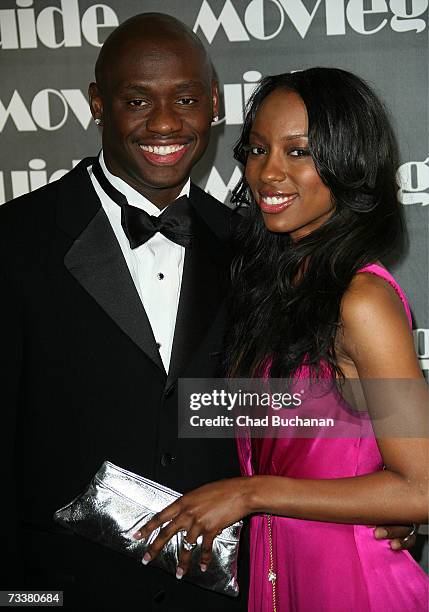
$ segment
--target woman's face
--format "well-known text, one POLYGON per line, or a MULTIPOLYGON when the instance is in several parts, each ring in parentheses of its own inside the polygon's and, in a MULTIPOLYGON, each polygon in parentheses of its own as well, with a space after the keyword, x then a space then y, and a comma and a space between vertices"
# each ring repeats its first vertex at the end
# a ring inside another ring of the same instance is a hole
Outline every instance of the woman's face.
POLYGON ((270 231, 289 233, 293 242, 310 233, 324 223, 332 215, 333 207, 330 191, 318 174, 308 148, 308 119, 305 104, 298 94, 282 89, 277 89, 267 96, 259 107, 250 133, 245 175, 254 197, 262 212, 265 224, 270 231))

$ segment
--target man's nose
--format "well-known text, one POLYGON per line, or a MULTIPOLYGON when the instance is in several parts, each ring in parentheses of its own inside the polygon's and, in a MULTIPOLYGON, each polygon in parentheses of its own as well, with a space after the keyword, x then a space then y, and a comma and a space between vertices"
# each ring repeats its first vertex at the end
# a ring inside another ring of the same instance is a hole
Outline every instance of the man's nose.
POLYGON ((148 131, 159 134, 166 135, 179 131, 182 127, 182 121, 180 115, 171 105, 164 104, 160 104, 154 106, 147 120, 146 126, 148 131))

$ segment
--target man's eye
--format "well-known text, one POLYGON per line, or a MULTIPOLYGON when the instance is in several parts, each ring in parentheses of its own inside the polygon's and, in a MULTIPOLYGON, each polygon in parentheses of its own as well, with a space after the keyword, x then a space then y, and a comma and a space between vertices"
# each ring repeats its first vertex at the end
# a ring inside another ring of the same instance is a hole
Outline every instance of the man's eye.
POLYGON ((145 100, 141 99, 132 99, 134 100, 129 100, 128 103, 130 106, 141 107, 147 105, 147 103, 145 100))
POLYGON ((196 103, 198 101, 194 98, 182 98, 178 100, 178 104, 188 106, 196 103))
POLYGON ((297 157, 302 157, 311 155, 310 154, 310 152, 308 148, 296 148, 289 151, 289 155, 297 157))
POLYGON ((256 156, 264 155, 266 153, 266 149, 264 147, 256 145, 248 145, 244 147, 245 152, 251 155, 256 156))

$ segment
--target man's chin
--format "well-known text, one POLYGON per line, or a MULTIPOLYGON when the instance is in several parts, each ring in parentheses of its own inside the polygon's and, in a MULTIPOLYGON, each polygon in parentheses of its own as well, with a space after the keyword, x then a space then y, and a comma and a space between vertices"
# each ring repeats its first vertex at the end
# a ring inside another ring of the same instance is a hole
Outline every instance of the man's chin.
POLYGON ((165 190, 177 188, 181 188, 185 184, 188 179, 190 174, 190 170, 187 172, 182 170, 176 173, 162 171, 162 169, 158 169, 148 175, 147 171, 139 176, 139 182, 143 188, 144 187, 155 190, 165 190))

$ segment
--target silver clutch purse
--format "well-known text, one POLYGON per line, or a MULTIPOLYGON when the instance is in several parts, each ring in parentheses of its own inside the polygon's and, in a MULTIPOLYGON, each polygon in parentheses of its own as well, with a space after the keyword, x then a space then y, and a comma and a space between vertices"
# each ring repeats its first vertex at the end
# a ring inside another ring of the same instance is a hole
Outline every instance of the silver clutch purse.
MULTIPOLYGON (((135 540, 132 535, 158 512, 182 495, 157 483, 116 466, 106 460, 93 478, 86 491, 65 506, 55 512, 54 519, 74 532, 115 550, 136 557, 140 562, 149 544, 157 537, 159 529, 155 530, 146 540, 135 540)), ((223 530, 214 540, 212 560, 206 572, 201 572, 199 565, 201 550, 201 538, 197 542, 197 546, 193 552, 189 569, 184 579, 205 588, 231 596, 237 596, 239 592, 237 577, 237 562, 239 542, 242 520, 223 530)), ((184 532, 179 532, 167 543, 151 564, 175 575, 179 557, 182 547, 184 532)))

